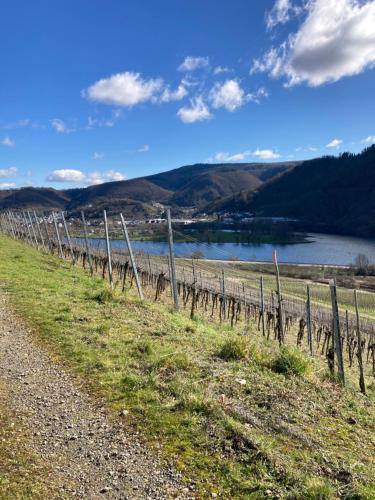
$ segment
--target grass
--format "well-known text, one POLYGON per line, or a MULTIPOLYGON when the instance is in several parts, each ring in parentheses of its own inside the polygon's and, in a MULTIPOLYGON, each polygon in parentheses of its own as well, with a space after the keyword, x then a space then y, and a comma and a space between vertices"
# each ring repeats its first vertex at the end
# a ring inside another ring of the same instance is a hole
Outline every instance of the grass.
POLYGON ((277 355, 276 355, 271 364, 272 371, 290 376, 290 375, 303 376, 307 371, 310 365, 309 359, 301 352, 296 349, 289 347, 282 347, 277 355))
POLYGON ((131 432, 138 431, 149 445, 181 471, 183 480, 200 498, 211 497, 214 492, 223 498, 358 498, 369 499, 375 497, 375 485, 373 481, 375 416, 373 391, 366 397, 351 389, 344 389, 324 378, 325 368, 317 359, 309 363, 310 370, 300 369, 306 359, 302 353, 297 360, 289 352, 287 365, 292 367, 287 376, 272 369, 279 353, 276 343, 259 338, 255 325, 239 325, 233 330, 226 324, 219 326, 198 318, 192 322, 185 313, 172 311, 168 304, 139 301, 130 289, 123 296, 119 291, 109 292, 102 279, 92 279, 81 270, 5 237, 0 237, 0 286, 7 291, 16 310, 34 330, 36 336, 86 380, 93 393, 105 398, 109 407, 117 414, 124 409, 123 423, 131 432))

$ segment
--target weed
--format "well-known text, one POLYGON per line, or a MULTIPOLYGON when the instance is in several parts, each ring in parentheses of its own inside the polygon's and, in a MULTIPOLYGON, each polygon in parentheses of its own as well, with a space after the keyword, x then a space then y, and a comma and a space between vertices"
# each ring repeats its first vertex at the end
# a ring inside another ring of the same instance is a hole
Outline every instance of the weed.
POLYGON ((218 357, 226 361, 243 360, 248 357, 248 345, 244 338, 237 337, 236 338, 232 338, 225 341, 222 345, 220 349, 217 353, 218 357))
POLYGON ((109 302, 113 302, 115 299, 114 293, 111 289, 107 288, 102 288, 104 289, 99 290, 88 296, 89 299, 97 302, 100 304, 104 304, 109 302))
POLYGON ((304 375, 310 366, 310 362, 306 356, 306 355, 295 349, 290 347, 282 347, 279 354, 274 358, 271 364, 271 368, 274 372, 286 375, 295 375, 300 376, 304 375))

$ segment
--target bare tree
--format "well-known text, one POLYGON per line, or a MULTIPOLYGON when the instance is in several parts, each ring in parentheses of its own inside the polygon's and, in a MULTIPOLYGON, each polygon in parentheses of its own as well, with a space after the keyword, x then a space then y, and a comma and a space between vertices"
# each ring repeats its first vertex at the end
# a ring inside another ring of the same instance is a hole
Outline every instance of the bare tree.
POLYGON ((356 257, 354 263, 358 273, 365 275, 367 274, 370 266, 370 262, 367 256, 363 254, 359 253, 356 257))

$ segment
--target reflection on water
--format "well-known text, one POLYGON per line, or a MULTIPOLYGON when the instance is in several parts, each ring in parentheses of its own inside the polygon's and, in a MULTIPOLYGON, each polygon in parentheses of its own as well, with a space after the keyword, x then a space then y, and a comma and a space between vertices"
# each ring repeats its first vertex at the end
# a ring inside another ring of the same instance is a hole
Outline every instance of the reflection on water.
MULTIPOLYGON (((353 263, 356 256, 361 253, 367 256, 371 262, 375 263, 375 240, 343 236, 320 234, 309 234, 309 243, 278 245, 266 244, 204 243, 175 243, 175 253, 177 257, 190 256, 198 251, 204 258, 219 260, 226 260, 237 259, 247 261, 270 261, 273 249, 277 249, 279 262, 344 265, 353 263)), ((143 251, 147 253, 158 255, 168 254, 168 244, 163 242, 141 241, 132 241, 133 251, 143 251)), ((120 240, 112 240, 111 245, 114 250, 124 248, 124 242, 120 240)), ((92 239, 90 244, 94 247, 104 246, 104 240, 92 239)))

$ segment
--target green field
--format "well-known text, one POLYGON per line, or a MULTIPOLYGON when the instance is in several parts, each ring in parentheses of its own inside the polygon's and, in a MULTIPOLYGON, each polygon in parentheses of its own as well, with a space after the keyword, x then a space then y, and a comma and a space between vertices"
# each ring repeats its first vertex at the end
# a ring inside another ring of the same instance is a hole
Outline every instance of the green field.
POLYGON ((123 420, 123 424, 139 431, 148 445, 182 472, 183 480, 199 498, 210 498, 216 494, 221 498, 370 499, 375 498, 374 465, 375 425, 374 380, 367 378, 368 396, 361 396, 357 390, 356 371, 348 375, 348 388, 343 388, 332 381, 322 360, 312 359, 288 346, 281 353, 275 342, 261 339, 254 324, 246 325, 240 322, 234 329, 202 318, 189 319, 187 313, 173 311, 167 299, 157 303, 148 300, 141 302, 135 297, 133 289, 111 292, 100 278, 92 279, 82 270, 11 239, 0 236, 0 287, 8 292, 14 308, 29 323, 37 337, 84 379, 92 392, 105 398, 109 407, 117 414, 125 408, 129 413, 123 420))

